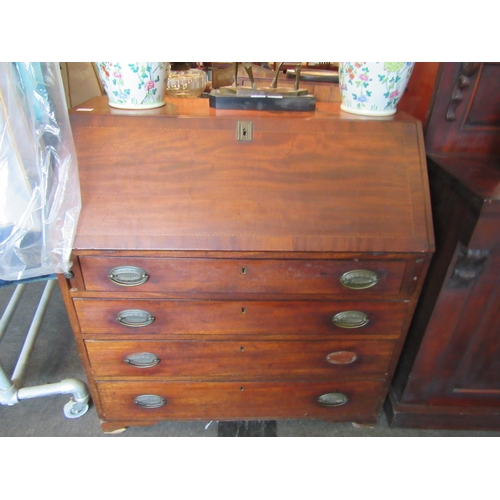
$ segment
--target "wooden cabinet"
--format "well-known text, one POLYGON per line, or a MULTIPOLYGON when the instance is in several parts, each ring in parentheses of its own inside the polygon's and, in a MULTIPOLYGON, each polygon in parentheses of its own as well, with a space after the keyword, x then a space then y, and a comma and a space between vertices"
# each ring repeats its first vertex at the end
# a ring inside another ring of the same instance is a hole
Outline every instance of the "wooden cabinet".
POLYGON ((83 207, 74 244, 72 278, 59 278, 95 405, 105 431, 132 425, 150 425, 166 419, 249 420, 312 418, 373 424, 378 419, 434 248, 427 177, 420 123, 406 114, 374 120, 340 112, 338 103, 318 103, 316 112, 215 111, 205 99, 169 100, 164 108, 141 112, 109 109, 106 98, 95 98, 70 113, 78 157, 83 207), (237 136, 241 124, 252 132, 250 141, 237 136))
POLYGON ((473 429, 500 429, 500 271, 500 117, 498 105, 500 101, 500 63, 446 63, 441 66, 425 136, 426 140, 436 240, 436 251, 392 386, 386 408, 392 425, 406 427, 473 429))

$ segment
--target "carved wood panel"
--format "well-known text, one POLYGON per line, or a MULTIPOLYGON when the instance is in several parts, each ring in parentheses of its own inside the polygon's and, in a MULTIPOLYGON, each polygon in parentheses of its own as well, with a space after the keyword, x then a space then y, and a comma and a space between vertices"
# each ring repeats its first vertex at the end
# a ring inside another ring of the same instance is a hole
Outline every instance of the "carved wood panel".
POLYGON ((441 152, 452 153, 460 152, 484 154, 500 154, 500 142, 498 138, 500 134, 500 63, 442 63, 435 88, 434 101, 426 127, 426 148, 428 153, 437 153, 441 152))

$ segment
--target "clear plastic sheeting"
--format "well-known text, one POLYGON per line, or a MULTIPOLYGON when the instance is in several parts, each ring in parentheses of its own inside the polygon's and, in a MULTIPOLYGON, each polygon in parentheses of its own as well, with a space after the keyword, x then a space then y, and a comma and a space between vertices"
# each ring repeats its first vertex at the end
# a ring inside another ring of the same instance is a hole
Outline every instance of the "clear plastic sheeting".
POLYGON ((81 206, 81 201, 77 162, 60 70, 58 63, 26 63, 0 62, 0 280, 14 281, 70 271, 70 256, 81 206))

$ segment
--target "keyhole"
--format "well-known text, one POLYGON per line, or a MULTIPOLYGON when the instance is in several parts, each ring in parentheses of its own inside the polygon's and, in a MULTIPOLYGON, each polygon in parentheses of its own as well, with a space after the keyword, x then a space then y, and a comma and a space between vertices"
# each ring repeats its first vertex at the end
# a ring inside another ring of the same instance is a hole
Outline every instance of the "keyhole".
POLYGON ((252 132, 253 128, 251 122, 237 122, 237 126, 236 133, 237 140, 244 141, 251 141, 252 139, 252 132))
POLYGON ((241 346, 240 348, 241 352, 244 352, 245 350, 244 346, 241 346))
POLYGON ((246 308, 244 307, 241 308, 241 313, 244 314, 246 313, 246 308))
POLYGON ((242 267, 241 269, 241 273, 244 274, 246 274, 247 269, 245 268, 247 267, 242 267))

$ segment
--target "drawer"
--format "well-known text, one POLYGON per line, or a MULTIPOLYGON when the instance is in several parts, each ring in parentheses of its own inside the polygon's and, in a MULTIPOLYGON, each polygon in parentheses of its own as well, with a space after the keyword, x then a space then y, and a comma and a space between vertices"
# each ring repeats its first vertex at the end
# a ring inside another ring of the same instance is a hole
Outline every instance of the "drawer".
POLYGON ((170 419, 179 420, 188 419, 221 420, 254 419, 313 418, 329 420, 362 420, 377 417, 385 395, 384 382, 368 380, 355 382, 299 382, 295 383, 277 382, 96 382, 103 411, 103 419, 130 419, 151 420, 170 419), (337 395, 322 398, 337 406, 323 406, 317 399, 327 394, 337 395))
POLYGON ((123 300, 73 299, 81 329, 83 334, 115 334, 147 336, 152 335, 250 335, 383 335, 399 336, 409 307, 407 302, 373 302, 257 301, 217 301, 171 300, 152 299, 148 300, 123 300))
POLYGON ((227 259, 181 258, 101 257, 80 257, 80 262, 86 291, 156 292, 173 293, 260 293, 341 294, 357 293, 365 295, 374 294, 399 295, 406 266, 406 261, 305 260, 227 259))
POLYGON ((361 376, 377 376, 385 378, 396 342, 387 340, 367 341, 253 341, 247 342, 225 341, 146 341, 139 342, 121 341, 91 341, 85 342, 93 374, 96 378, 105 377, 145 377, 149 379, 207 380, 214 379, 237 380, 265 380, 322 379, 334 376, 350 377, 361 376))

